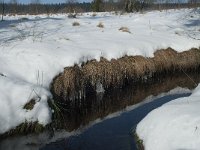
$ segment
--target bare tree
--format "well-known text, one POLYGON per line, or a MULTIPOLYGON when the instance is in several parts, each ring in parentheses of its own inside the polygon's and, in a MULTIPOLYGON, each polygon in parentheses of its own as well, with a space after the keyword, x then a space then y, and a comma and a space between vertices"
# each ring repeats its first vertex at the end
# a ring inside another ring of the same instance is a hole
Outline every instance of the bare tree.
POLYGON ((3 16, 4 18, 5 8, 5 4, 4 0, 0 0, 1 10, 1 21, 5 20, 4 19, 3 16))
POLYGON ((198 7, 198 5, 200 2, 200 0, 189 0, 188 2, 196 7, 198 7))
POLYGON ((17 5, 18 1, 16 0, 10 0, 10 1, 12 8, 14 14, 17 14, 17 5))
POLYGON ((37 14, 39 13, 38 6, 39 8, 40 0, 31 0, 31 3, 34 8, 34 13, 37 14))
POLYGON ((66 0, 66 4, 67 4, 69 8, 69 12, 71 13, 75 13, 75 5, 77 2, 77 0, 66 0))
POLYGON ((108 1, 104 1, 104 10, 107 11, 113 11, 117 10, 116 7, 116 2, 113 0, 106 0, 108 1))
POLYGON ((76 14, 75 6, 77 2, 77 0, 66 0, 66 3, 68 7, 68 11, 69 13, 68 17, 71 18, 76 18, 77 12, 76 14))

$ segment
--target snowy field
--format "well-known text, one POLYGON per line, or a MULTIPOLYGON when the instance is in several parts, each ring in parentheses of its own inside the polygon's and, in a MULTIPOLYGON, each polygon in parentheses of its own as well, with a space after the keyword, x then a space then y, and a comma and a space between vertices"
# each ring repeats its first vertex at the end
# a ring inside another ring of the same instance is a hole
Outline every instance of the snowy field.
POLYGON ((178 51, 182 51, 187 50, 193 47, 198 49, 200 46, 200 14, 200 9, 194 10, 183 9, 181 10, 170 10, 161 12, 155 11, 142 14, 133 14, 117 15, 110 13, 99 13, 93 17, 91 12, 80 15, 75 19, 70 19, 64 14, 48 16, 44 15, 36 16, 5 16, 6 21, 0 22, 0 134, 4 133, 15 127, 21 123, 26 121, 30 122, 37 121, 44 125, 50 122, 52 113, 47 104, 47 99, 52 98, 49 88, 51 82, 54 77, 63 71, 64 67, 71 66, 76 63, 79 64, 84 61, 95 59, 99 60, 102 56, 110 60, 112 58, 119 58, 125 55, 141 55, 147 57, 153 57, 153 53, 159 49, 170 47, 178 51), (23 109, 24 105, 32 99, 35 99, 37 102, 32 110, 23 109), (123 32, 119 30, 122 27, 127 27, 130 32, 123 32), (72 26, 73 22, 78 22, 80 26, 72 26), (101 22, 105 28, 96 27, 101 22))

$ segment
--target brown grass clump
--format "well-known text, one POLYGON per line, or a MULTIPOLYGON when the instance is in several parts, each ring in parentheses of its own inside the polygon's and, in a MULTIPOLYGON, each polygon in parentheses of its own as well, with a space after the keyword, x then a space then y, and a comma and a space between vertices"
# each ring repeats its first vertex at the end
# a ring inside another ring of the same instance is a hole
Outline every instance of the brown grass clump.
POLYGON ((124 32, 131 33, 128 27, 120 27, 119 30, 120 31, 124 32))
POLYGON ((164 69, 165 70, 187 70, 191 68, 192 69, 196 69, 199 67, 200 63, 200 50, 198 49, 192 49, 188 51, 183 51, 185 52, 178 53, 174 50, 170 48, 169 48, 165 50, 160 50, 156 52, 155 51, 154 58, 151 59, 156 63, 156 70, 161 71, 164 69))
POLYGON ((65 68, 64 72, 57 77, 53 82, 54 83, 53 85, 52 92, 55 93, 63 98, 64 98, 64 100, 70 99, 71 100, 75 98, 75 97, 79 98, 78 97, 82 96, 83 92, 82 72, 81 72, 80 68, 76 65, 73 67, 69 67, 65 68))
POLYGON ((93 13, 92 16, 93 17, 97 16, 97 14, 95 13, 93 13))
POLYGON ((39 133, 43 131, 44 131, 45 127, 37 122, 38 121, 34 122, 30 122, 24 121, 26 122, 22 123, 13 129, 12 129, 9 131, 5 133, 0 135, 0 140, 4 138, 8 137, 12 135, 24 135, 32 133, 39 133))
POLYGON ((52 91, 53 95, 59 99, 65 100, 69 100, 78 99, 85 96, 86 92, 96 92, 96 88, 98 83, 102 84, 105 90, 122 87, 128 83, 138 81, 144 82, 149 79, 156 74, 164 72, 170 72, 172 73, 178 71, 197 70, 200 66, 200 49, 193 49, 180 53, 179 53, 170 48, 156 51, 153 58, 146 58, 142 56, 125 56, 121 58, 117 59, 113 59, 109 61, 102 57, 99 62, 92 60, 88 62, 82 64, 82 66, 75 65, 74 67, 67 67, 62 74, 58 75, 54 80, 52 84, 52 91))
POLYGON ((78 14, 74 14, 70 13, 69 15, 68 13, 68 18, 76 18, 76 15, 78 14))
POLYGON ((32 110, 33 109, 35 104, 36 104, 36 101, 33 99, 32 98, 29 102, 24 105, 23 109, 30 110, 32 110))
POLYGON ((80 26, 80 23, 75 21, 75 22, 72 23, 72 26, 80 26))
POLYGON ((97 27, 102 28, 104 28, 104 26, 102 22, 98 22, 100 23, 97 25, 97 27))

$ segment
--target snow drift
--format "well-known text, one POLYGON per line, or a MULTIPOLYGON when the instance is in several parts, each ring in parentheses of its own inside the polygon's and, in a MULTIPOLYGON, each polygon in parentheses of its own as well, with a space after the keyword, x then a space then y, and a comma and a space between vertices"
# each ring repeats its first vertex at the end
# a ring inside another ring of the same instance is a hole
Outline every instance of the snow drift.
POLYGON ((172 101, 154 110, 147 115, 137 126, 136 132, 140 139, 142 139, 145 150, 158 150, 163 149, 161 150, 184 149, 189 149, 198 150, 200 146, 200 131, 199 133, 200 117, 199 115, 200 111, 200 99, 199 101, 200 93, 200 84, 194 91, 190 97, 180 98, 172 101))

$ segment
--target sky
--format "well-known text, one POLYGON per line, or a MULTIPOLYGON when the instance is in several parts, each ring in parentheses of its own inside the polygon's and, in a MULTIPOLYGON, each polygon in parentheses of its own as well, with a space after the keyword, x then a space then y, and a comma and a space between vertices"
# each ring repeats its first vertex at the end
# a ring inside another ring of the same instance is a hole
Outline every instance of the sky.
MULTIPOLYGON (((68 0, 40 0, 41 3, 64 3, 68 0)), ((17 0, 18 3, 22 3, 27 4, 31 2, 32 1, 34 0, 17 0)), ((93 0, 76 0, 79 2, 90 2, 93 0)), ((3 0, 6 2, 10 2, 12 0, 3 0)))
MULTIPOLYGON (((67 3, 65 2, 69 0, 39 0, 41 4, 42 3, 55 3, 53 4, 58 3, 67 3)), ((36 0, 17 0, 18 3, 28 4, 34 1, 38 1, 36 0)), ((81 3, 82 2, 90 2, 93 0, 76 0, 76 1, 81 3)), ((187 0, 175 0, 175 1, 179 2, 177 1, 187 2, 187 0)), ((13 0, 4 0, 4 2, 10 2, 13 0)), ((160 0, 164 2, 167 0, 160 0)), ((1 1, 3 0, 0 0, 1 1)))

